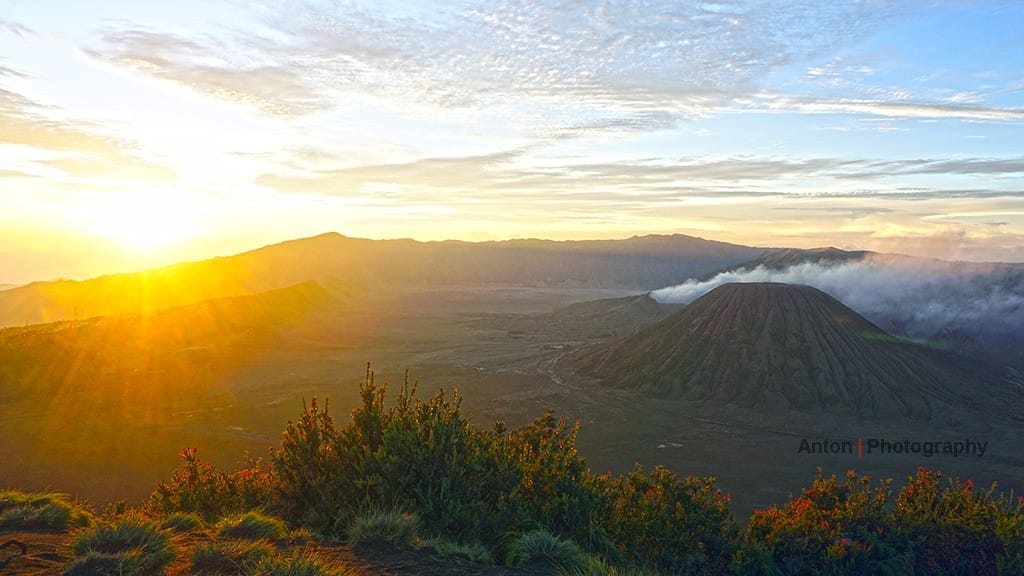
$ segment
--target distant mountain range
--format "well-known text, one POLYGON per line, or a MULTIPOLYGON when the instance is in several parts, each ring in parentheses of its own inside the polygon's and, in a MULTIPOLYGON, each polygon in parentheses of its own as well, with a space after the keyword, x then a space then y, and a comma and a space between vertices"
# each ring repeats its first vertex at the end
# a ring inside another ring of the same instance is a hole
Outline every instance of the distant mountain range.
POLYGON ((898 416, 928 419, 949 407, 972 407, 980 411, 1020 404, 1020 393, 1006 383, 1002 370, 971 359, 892 336, 824 292, 808 286, 767 283, 738 283, 721 285, 669 317, 630 336, 583 349, 564 359, 562 364, 579 374, 595 378, 609 385, 640 389, 655 395, 779 410, 815 410, 852 413, 868 417, 898 416))
POLYGON ((419 287, 446 285, 481 286, 593 287, 650 290, 680 282, 759 257, 765 250, 680 235, 635 237, 623 240, 570 241, 524 240, 474 243, 457 241, 369 240, 329 234, 279 243, 240 254, 128 274, 109 275, 83 281, 38 282, 0 292, 0 327, 127 313, 152 312, 216 298, 249 295, 314 280, 332 291, 377 290, 393 286, 419 287))
MULTIPOLYGON (((124 314, 151 313, 220 298, 249 296, 314 280, 332 295, 342 297, 364 291, 445 286, 505 286, 626 289, 648 292, 659 303, 686 304, 722 284, 733 282, 775 282, 811 285, 825 291, 889 333, 925 340, 937 345, 1024 370, 1024 264, 954 262, 834 248, 805 249, 763 249, 682 236, 640 236, 622 240, 571 241, 523 240, 478 243, 457 241, 369 240, 330 233, 271 245, 234 255, 133 273, 110 275, 82 281, 37 282, 0 291, 0 327, 124 314)), ((621 335, 659 318, 650 304, 640 300, 607 313, 579 310, 548 319, 578 333, 595 334, 605 329, 621 335)))

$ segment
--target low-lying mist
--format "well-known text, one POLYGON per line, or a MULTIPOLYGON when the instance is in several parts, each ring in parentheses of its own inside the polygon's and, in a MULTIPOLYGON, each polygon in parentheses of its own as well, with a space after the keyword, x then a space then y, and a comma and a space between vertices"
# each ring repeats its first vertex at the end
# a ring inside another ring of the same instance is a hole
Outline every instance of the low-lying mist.
POLYGON ((722 272, 706 280, 688 282, 654 291, 652 297, 662 303, 690 303, 718 285, 733 282, 774 282, 810 285, 823 290, 891 333, 929 340, 1014 364, 1024 363, 1020 344, 1024 343, 1024 267, 935 261, 877 255, 869 255, 860 260, 828 263, 808 262, 777 268, 761 265, 722 272))

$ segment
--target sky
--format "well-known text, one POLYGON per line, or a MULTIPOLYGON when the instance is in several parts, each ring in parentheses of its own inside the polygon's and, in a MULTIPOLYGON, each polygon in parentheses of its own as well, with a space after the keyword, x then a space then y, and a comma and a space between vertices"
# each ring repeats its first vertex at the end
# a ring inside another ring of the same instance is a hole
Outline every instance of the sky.
POLYGON ((91 276, 237 252, 274 242, 332 231, 358 237, 484 240, 532 237, 574 239, 680 233, 749 245, 865 249, 966 260, 1024 261, 1024 2, 772 1, 416 2, 329 2, 278 0, 179 0, 172 2, 0 0, 0 283, 91 276))

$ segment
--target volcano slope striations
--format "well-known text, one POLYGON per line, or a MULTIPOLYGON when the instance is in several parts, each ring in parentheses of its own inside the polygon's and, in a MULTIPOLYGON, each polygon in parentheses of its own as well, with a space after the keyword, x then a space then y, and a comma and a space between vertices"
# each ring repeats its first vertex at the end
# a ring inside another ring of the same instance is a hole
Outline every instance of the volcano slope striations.
POLYGON ((720 286, 664 320, 627 337, 582 349, 562 359, 562 367, 613 386, 635 388, 657 396, 682 398, 765 409, 789 409, 852 413, 865 417, 900 416, 927 420, 954 408, 986 413, 1020 403, 1019 388, 1003 380, 1001 371, 979 362, 890 335, 829 295, 813 287, 773 283, 739 283, 720 286))

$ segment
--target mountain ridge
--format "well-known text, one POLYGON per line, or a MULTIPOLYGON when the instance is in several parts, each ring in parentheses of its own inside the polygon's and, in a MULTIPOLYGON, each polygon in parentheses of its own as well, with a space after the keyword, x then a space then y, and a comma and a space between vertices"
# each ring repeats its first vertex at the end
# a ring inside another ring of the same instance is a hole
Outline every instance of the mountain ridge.
POLYGON ((484 243, 458 241, 422 242, 410 239, 380 240, 351 238, 334 232, 290 240, 235 254, 130 273, 107 275, 85 280, 63 280, 34 283, 0 292, 0 327, 102 315, 154 311, 211 299, 257 293, 316 279, 330 288, 375 289, 392 284, 407 287, 449 285, 484 285, 623 288, 650 290, 747 260, 761 253, 763 249, 684 236, 641 236, 623 240, 549 241, 517 240, 484 243))

